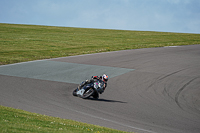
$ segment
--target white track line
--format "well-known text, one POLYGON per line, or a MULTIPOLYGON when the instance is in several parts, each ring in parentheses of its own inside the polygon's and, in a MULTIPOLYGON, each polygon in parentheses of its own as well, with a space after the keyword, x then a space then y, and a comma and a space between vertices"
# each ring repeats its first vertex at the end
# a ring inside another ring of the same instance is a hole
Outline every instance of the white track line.
POLYGON ((114 123, 125 127, 132 128, 133 129, 142 131, 150 133, 157 133, 149 130, 144 129, 135 127, 128 125, 126 125, 122 123, 111 120, 96 116, 89 114, 79 111, 71 109, 69 110, 71 110, 78 113, 88 116, 90 116, 90 117, 102 120, 114 123))

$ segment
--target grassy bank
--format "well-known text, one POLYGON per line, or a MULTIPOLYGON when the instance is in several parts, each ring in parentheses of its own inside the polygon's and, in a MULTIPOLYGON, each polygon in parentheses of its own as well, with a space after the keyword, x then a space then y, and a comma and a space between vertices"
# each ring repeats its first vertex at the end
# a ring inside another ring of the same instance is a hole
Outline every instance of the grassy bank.
POLYGON ((48 116, 29 112, 17 109, 10 108, 8 107, 0 106, 0 132, 3 133, 9 133, 14 132, 12 133, 25 132, 32 132, 49 133, 54 132, 59 133, 63 132, 64 133, 126 133, 124 132, 115 130, 98 126, 93 125, 74 121, 70 120, 62 119, 48 116))
POLYGON ((102 52, 122 50, 129 49, 148 48, 152 47, 175 46, 181 45, 200 44, 200 34, 189 34, 177 33, 155 32, 135 31, 115 30, 95 29, 79 28, 57 27, 44 26, 26 25, 6 24, 0 23, 0 65, 34 60, 61 57, 76 55, 93 53, 102 52))

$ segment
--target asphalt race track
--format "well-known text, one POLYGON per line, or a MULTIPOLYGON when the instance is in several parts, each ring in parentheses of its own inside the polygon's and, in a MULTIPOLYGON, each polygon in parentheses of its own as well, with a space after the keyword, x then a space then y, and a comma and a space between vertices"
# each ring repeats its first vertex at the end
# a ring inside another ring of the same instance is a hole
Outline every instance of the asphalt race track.
POLYGON ((126 131, 130 131, 140 133, 200 133, 200 45, 169 47, 128 50, 113 52, 85 55, 29 62, 0 66, 0 104, 2 105, 51 116, 65 118, 107 127, 126 131), (99 75, 104 73, 108 74, 110 78, 108 82, 108 87, 98 100, 90 99, 85 100, 77 97, 72 97, 72 92, 80 82, 94 75, 99 75))

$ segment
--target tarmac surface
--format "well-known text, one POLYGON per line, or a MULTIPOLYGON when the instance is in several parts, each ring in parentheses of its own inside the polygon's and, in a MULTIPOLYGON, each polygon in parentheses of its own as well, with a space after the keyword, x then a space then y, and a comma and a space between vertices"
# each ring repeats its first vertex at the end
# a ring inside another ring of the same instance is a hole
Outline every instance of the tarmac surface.
POLYGON ((181 46, 127 50, 68 57, 36 61, 0 66, 0 105, 21 109, 28 111, 56 117, 64 118, 107 127, 120 130, 141 133, 200 133, 200 45, 192 45, 188 46, 181 46), (96 100, 91 98, 86 100, 73 96, 72 92, 78 85, 78 84, 94 75, 101 75, 105 73, 109 76, 108 86, 103 94, 96 100))

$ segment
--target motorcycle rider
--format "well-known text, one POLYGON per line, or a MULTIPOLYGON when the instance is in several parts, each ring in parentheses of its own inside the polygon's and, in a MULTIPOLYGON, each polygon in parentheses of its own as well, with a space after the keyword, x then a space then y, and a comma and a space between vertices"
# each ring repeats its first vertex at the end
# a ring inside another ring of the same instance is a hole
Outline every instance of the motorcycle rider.
POLYGON ((78 90, 79 90, 85 85, 88 83, 94 82, 95 79, 100 80, 101 80, 105 83, 104 84, 103 92, 100 93, 102 94, 107 86, 108 76, 109 75, 104 74, 101 76, 92 76, 90 80, 87 79, 87 80, 83 82, 78 86, 78 90))

